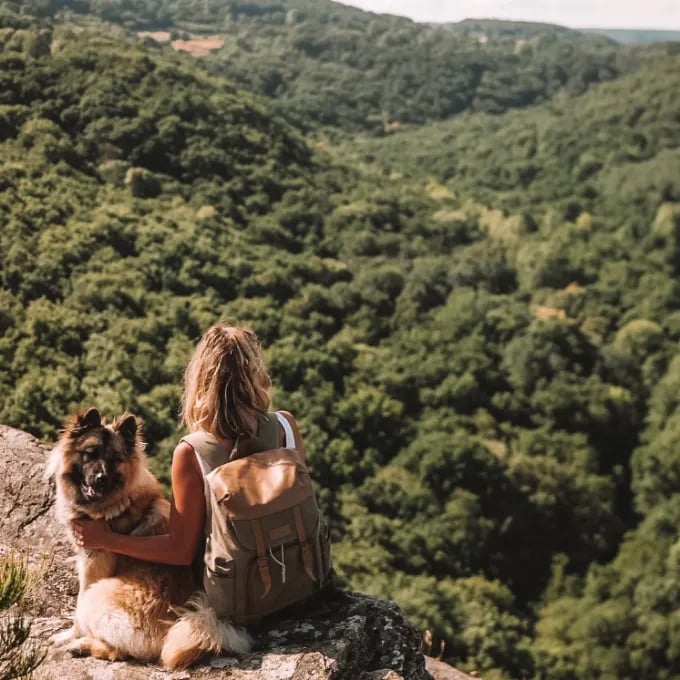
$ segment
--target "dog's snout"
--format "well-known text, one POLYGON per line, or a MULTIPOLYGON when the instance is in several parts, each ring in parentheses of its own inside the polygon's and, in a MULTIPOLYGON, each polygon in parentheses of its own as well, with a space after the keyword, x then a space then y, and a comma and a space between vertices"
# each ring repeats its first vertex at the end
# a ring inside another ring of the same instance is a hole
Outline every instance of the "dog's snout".
POLYGON ((101 491, 107 486, 109 479, 105 466, 101 465, 90 471, 90 474, 86 475, 86 482, 92 487, 101 491))
POLYGON ((98 488, 103 488, 107 483, 109 478, 106 469, 102 468, 102 469, 98 470, 94 476, 94 481, 93 479, 94 485, 98 488))

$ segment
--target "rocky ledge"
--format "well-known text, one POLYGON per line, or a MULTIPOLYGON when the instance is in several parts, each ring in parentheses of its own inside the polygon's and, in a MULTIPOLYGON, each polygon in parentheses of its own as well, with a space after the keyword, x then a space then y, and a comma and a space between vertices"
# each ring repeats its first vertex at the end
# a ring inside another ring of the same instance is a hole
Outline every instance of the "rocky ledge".
MULTIPOLYGON (((420 650, 421 634, 405 617, 396 604, 362 594, 334 591, 287 617, 281 617, 254 631, 257 645, 253 654, 241 661, 228 657, 215 657, 189 671, 169 673, 157 667, 131 662, 112 663, 91 658, 73 658, 56 649, 50 651, 43 668, 50 677, 77 680, 150 680, 196 678, 226 678, 233 680, 474 680, 450 666, 424 656, 420 650)), ((45 641, 54 633, 69 626, 77 592, 71 551, 53 517, 54 492, 44 478, 44 464, 50 447, 24 432, 0 425, 0 554, 12 551, 27 551, 35 562, 50 554, 53 560, 41 588, 28 603, 34 634, 45 641)))

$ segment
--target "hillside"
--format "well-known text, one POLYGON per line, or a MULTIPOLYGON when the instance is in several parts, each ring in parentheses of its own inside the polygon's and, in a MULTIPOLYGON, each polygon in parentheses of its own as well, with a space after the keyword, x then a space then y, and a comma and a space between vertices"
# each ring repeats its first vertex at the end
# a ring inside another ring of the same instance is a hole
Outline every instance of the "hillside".
MULTIPOLYGON (((132 399, 138 411, 149 392, 172 401, 177 393, 158 390, 160 383, 176 381, 179 369, 171 355, 182 356, 208 319, 225 312, 224 306, 247 291, 250 297, 270 292, 281 300, 290 294, 289 285, 268 270, 273 261, 299 262, 297 284, 325 273, 333 280, 332 264, 299 255, 305 245, 314 248, 312 196, 318 211, 323 194, 333 185, 327 180, 314 180, 320 169, 304 140, 270 113, 263 104, 174 60, 155 59, 137 43, 99 33, 4 28, 0 33, 0 128, 2 132, 2 191, 0 197, 3 303, 2 419, 53 437, 65 413, 78 401, 100 401, 106 410, 119 410, 132 399), (86 379, 93 370, 107 373, 106 381, 86 379)), ((148 433, 153 441, 175 430, 173 413, 168 430, 149 417, 148 433)))
POLYGON ((466 111, 482 111, 496 114, 546 101, 559 91, 578 95, 595 83, 610 80, 637 67, 640 57, 604 38, 547 26, 521 40, 479 42, 478 37, 417 24, 406 19, 367 13, 325 0, 227 0, 196 3, 183 0, 159 3, 137 0, 101 3, 87 0, 51 0, 39 3, 41 13, 80 21, 86 12, 138 32, 165 32, 176 37, 216 36, 224 45, 205 56, 206 67, 216 76, 226 76, 241 87, 273 99, 274 109, 302 128, 330 127, 381 134, 406 126, 444 119, 466 111))
POLYGON ((379 141, 357 139, 346 146, 352 161, 377 158, 390 170, 406 173, 410 176, 431 176, 448 183, 463 194, 508 210, 540 214, 549 208, 573 219, 583 212, 602 211, 628 221, 637 218, 649 219, 660 201, 677 201, 679 197, 674 177, 677 173, 680 136, 677 113, 680 58, 672 50, 648 62, 638 71, 592 89, 579 98, 557 95, 548 104, 525 111, 511 111, 502 116, 467 114, 454 120, 427 126, 379 141))
MULTIPOLYGON (((316 129, 312 140, 279 116, 279 102, 244 92, 205 62, 150 43, 85 15, 60 22, 13 13, 5 2, 0 27, 0 421, 53 440, 65 416, 81 404, 95 404, 109 417, 129 409, 144 417, 154 468, 167 483, 183 366, 200 332, 220 317, 252 324, 267 348, 278 407, 291 409, 300 419, 321 502, 332 523, 336 566, 348 586, 396 600, 414 620, 446 641, 446 659, 492 680, 528 677, 561 680, 575 677, 660 678, 676 662, 674 647, 676 507, 680 484, 674 452, 680 315, 677 302, 678 244, 678 57, 663 50, 648 52, 635 71, 573 97, 563 91, 541 106, 494 115, 473 112, 380 140, 316 129)), ((244 3, 248 31, 256 3, 244 3)), ((581 63, 592 60, 587 42, 581 63)), ((494 96, 513 98, 499 86, 494 96)))
MULTIPOLYGON (((355 139, 335 152, 354 167, 369 163, 386 176, 439 181, 438 195, 468 197, 466 207, 434 215, 452 225, 470 219, 480 202, 504 208, 483 213, 478 223, 486 237, 481 242, 455 249, 451 257, 432 255, 427 264, 429 282, 446 272, 452 288, 447 301, 448 315, 438 309, 402 340, 401 356, 412 357, 427 376, 434 347, 449 346, 449 364, 439 367, 441 384, 427 394, 434 402, 475 413, 476 428, 484 421, 490 429, 482 440, 529 495, 539 523, 510 525, 498 553, 535 580, 540 551, 552 542, 551 581, 543 593, 531 647, 536 678, 608 677, 617 678, 672 678, 679 659, 674 651, 674 612, 680 603, 674 585, 680 474, 677 464, 678 382, 678 236, 680 225, 680 122, 675 94, 680 86, 678 57, 672 53, 613 83, 600 85, 578 98, 556 97, 546 106, 496 117, 469 115, 380 141, 355 139), (581 530, 594 520, 600 540, 621 520, 628 531, 616 558, 604 567, 592 563, 582 578, 576 565, 583 549, 556 545, 568 538, 568 527, 553 524, 557 517, 570 517, 581 530), (587 469, 603 472, 580 488, 568 488, 575 478, 565 471, 578 459, 585 463, 587 469), (615 517, 592 514, 609 492, 615 517), (480 363, 473 347, 483 346, 487 352, 498 342, 494 360, 480 363), (500 373, 515 389, 501 398, 497 381, 500 373), (505 301, 503 309, 484 305, 495 294, 505 301), (562 464, 566 475, 556 482, 562 464)), ((363 496, 364 510, 395 507, 373 484, 363 496)), ((430 453, 413 445, 414 457, 399 460, 421 470, 430 453)), ((430 478, 434 488, 451 469, 449 461, 430 478)), ((402 472, 391 466, 380 472, 383 479, 403 479, 402 472)), ((484 478, 482 485, 498 501, 503 495, 484 478)), ((517 523, 519 498, 513 499, 509 513, 517 523)))

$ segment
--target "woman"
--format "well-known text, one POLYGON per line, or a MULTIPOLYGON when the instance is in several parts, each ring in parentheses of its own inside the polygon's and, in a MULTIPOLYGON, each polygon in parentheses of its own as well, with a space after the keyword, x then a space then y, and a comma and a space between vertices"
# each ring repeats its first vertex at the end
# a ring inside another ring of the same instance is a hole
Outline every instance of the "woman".
MULTIPOLYGON (((253 331, 245 327, 216 324, 205 333, 198 345, 185 371, 182 404, 182 421, 190 433, 205 432, 218 442, 226 463, 237 440, 251 441, 251 451, 257 450, 258 430, 261 423, 267 422, 267 412, 271 403, 271 382, 262 354, 261 346, 253 331)), ((195 448, 183 439, 174 450, 171 471, 172 498, 168 534, 140 537, 114 533, 103 520, 73 522, 74 530, 79 544, 89 549, 102 549, 147 561, 175 565, 190 565, 201 554, 206 512, 203 474, 195 448)), ((295 420, 289 413, 282 412, 293 429, 296 441, 301 441, 295 420)), ((278 424, 279 446, 285 445, 285 431, 278 424)))

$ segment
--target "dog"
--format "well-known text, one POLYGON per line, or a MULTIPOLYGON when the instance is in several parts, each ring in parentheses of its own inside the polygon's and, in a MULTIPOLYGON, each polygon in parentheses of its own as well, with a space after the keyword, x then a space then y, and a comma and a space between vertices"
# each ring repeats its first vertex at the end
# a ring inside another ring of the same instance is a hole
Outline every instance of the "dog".
POLYGON ((133 658, 148 662, 159 662, 167 669, 184 669, 208 653, 228 652, 241 657, 249 652, 252 642, 246 630, 218 619, 204 592, 197 590, 191 568, 155 564, 101 550, 89 550, 77 545, 71 522, 77 519, 105 519, 114 532, 143 536, 168 533, 170 505, 147 465, 141 426, 134 415, 126 413, 108 425, 96 408, 87 408, 67 420, 61 436, 49 457, 46 476, 54 479, 56 489, 55 516, 68 535, 76 553, 79 588, 73 627, 52 639, 56 645, 66 645, 66 651, 74 655, 87 655, 112 661, 133 658))

